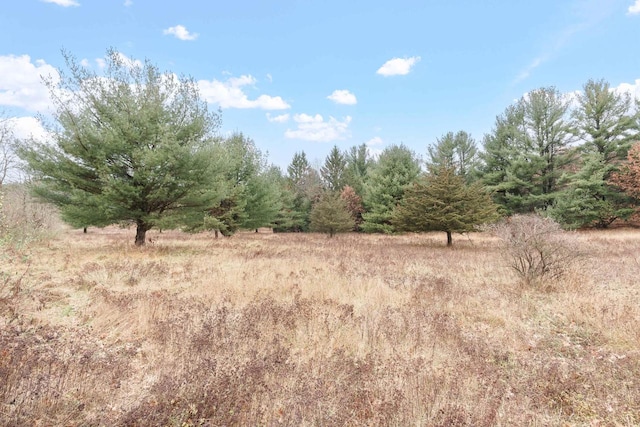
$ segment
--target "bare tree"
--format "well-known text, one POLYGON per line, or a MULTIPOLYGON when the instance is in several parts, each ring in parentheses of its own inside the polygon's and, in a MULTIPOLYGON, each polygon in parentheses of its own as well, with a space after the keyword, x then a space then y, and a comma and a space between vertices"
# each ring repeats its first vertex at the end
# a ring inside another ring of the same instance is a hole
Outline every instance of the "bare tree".
POLYGON ((0 188, 7 179, 12 169, 16 167, 17 159, 13 151, 14 139, 13 129, 9 119, 0 116, 0 188))

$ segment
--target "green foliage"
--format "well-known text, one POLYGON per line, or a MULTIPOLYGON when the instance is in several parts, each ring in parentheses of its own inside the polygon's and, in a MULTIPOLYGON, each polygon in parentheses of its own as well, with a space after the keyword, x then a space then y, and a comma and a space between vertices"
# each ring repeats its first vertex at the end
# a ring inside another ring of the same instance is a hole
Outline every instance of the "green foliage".
POLYGON ((363 144, 351 147, 346 153, 345 156, 347 163, 346 170, 345 183, 354 189, 356 193, 362 197, 364 193, 364 189, 368 176, 368 172, 370 168, 375 162, 369 157, 367 144, 363 144))
POLYGON ((427 168, 432 172, 437 172, 439 169, 453 167, 456 174, 463 176, 467 182, 471 182, 475 178, 478 160, 477 146, 474 139, 466 132, 460 131, 456 133, 449 132, 437 140, 436 145, 428 147, 428 152, 429 158, 427 162, 427 168))
POLYGON ((363 200, 366 211, 363 216, 362 230, 368 232, 377 232, 392 233, 394 228, 391 222, 393 210, 398 202, 402 199, 405 189, 416 179, 420 172, 420 163, 413 152, 403 145, 395 145, 385 149, 374 166, 370 170, 363 200))
POLYGON ((634 212, 630 204, 630 198, 609 182, 612 175, 617 170, 618 164, 625 156, 633 139, 638 136, 638 129, 631 111, 631 100, 628 94, 621 94, 612 90, 607 82, 589 80, 584 86, 584 92, 578 95, 578 106, 573 113, 579 135, 584 142, 580 149, 580 165, 575 172, 567 173, 564 179, 566 187, 549 213, 565 227, 574 228, 589 226, 605 228, 618 219, 626 219, 634 212))
POLYGON ((584 155, 583 164, 577 173, 571 174, 566 177, 567 187, 557 199, 553 207, 547 208, 547 214, 567 228, 575 229, 587 226, 594 226, 598 228, 605 228, 618 219, 627 219, 634 212, 630 198, 610 183, 607 178, 615 168, 611 163, 606 162, 604 153, 597 152, 584 155))
POLYGON ((346 170, 347 162, 344 155, 339 150, 337 146, 334 146, 329 154, 320 170, 321 177, 327 189, 334 192, 340 192, 346 184, 346 170))
POLYGON ((393 212, 392 224, 399 230, 419 232, 424 231, 444 231, 447 235, 447 246, 452 244, 451 233, 461 233, 475 230, 480 225, 494 221, 498 218, 496 206, 479 182, 472 184, 467 184, 462 176, 457 174, 453 167, 442 167, 435 173, 430 173, 407 188, 402 199, 393 212))
POLYGON ((353 230, 355 226, 355 221, 345 201, 337 193, 329 192, 325 192, 314 206, 310 215, 310 226, 312 231, 325 233, 332 237, 336 234, 353 230))
POLYGON ((278 180, 279 172, 267 164, 266 158, 255 145, 254 141, 240 133, 236 133, 231 136, 216 143, 215 157, 221 165, 223 180, 219 187, 224 190, 225 197, 215 206, 209 210, 209 215, 218 220, 208 219, 204 228, 218 229, 224 234, 230 234, 241 228, 246 229, 253 229, 265 226, 272 226, 281 208, 280 191, 278 180))
POLYGON ((496 118, 496 124, 491 134, 485 137, 483 159, 485 165, 481 168, 482 180, 489 190, 495 195, 495 199, 507 213, 530 212, 551 206, 559 195, 560 188, 557 182, 571 159, 571 153, 568 148, 573 140, 574 130, 568 118, 569 102, 556 88, 538 88, 524 96, 514 105, 507 108, 502 116, 496 118))
POLYGON ((629 148, 638 135, 638 125, 636 117, 640 112, 632 113, 630 94, 613 91, 607 81, 601 80, 597 81, 589 80, 583 87, 583 92, 577 96, 578 106, 573 113, 580 137, 584 142, 583 151, 587 153, 599 153, 606 163, 616 160, 624 159, 629 148))
POLYGON ((290 222, 291 227, 287 228, 283 228, 280 222, 277 228, 282 231, 308 231, 309 227, 309 217, 313 204, 319 199, 322 192, 322 182, 319 174, 309 163, 304 152, 295 153, 295 154, 290 164, 287 169, 288 175, 287 181, 288 191, 293 195, 293 199, 290 205, 288 219, 285 219, 284 223, 290 222))
POLYGON ((21 146, 19 154, 26 162, 37 180, 35 194, 59 207, 63 219, 74 227, 101 226, 122 222, 134 222, 137 226, 135 245, 144 245, 146 231, 162 222, 177 224, 194 217, 203 218, 205 208, 213 205, 219 198, 213 183, 210 155, 211 135, 219 122, 218 116, 207 111, 206 103, 200 99, 195 82, 169 73, 162 73, 147 60, 142 66, 126 62, 114 49, 107 53, 107 65, 104 76, 99 76, 78 64, 71 56, 64 54, 70 72, 58 82, 48 81, 56 108, 54 116, 58 126, 52 130, 55 144, 30 142, 21 146))

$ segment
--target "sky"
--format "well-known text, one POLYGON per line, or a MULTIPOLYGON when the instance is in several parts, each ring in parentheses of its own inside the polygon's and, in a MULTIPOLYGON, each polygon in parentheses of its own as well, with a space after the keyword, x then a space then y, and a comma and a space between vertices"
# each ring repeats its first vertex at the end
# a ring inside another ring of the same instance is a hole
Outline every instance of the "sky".
POLYGON ((479 144, 506 107, 534 88, 553 86, 568 94, 579 90, 590 79, 605 79, 615 88, 640 96, 640 0, 548 0, 526 1, 500 0, 398 0, 392 1, 362 0, 180 0, 2 0, 0 11, 0 113, 12 122, 17 137, 44 135, 36 117, 47 118, 51 103, 40 76, 54 76, 65 67, 62 50, 67 51, 85 66, 99 72, 110 47, 133 60, 149 60, 162 70, 194 78, 211 110, 222 109, 221 135, 241 132, 255 141, 272 163, 285 169, 296 152, 304 151, 313 165, 320 166, 334 145, 343 150, 366 142, 374 155, 390 145, 403 143, 424 158, 428 146, 448 132, 469 131, 479 144))

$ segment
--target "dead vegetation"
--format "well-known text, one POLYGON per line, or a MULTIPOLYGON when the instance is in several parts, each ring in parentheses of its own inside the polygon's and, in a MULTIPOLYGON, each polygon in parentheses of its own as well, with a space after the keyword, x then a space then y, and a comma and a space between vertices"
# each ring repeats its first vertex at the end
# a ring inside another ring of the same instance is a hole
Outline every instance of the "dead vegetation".
POLYGON ((447 249, 437 234, 397 236, 345 235, 330 239, 320 235, 247 233, 217 240, 207 235, 191 236, 173 232, 153 233, 147 248, 134 248, 127 230, 90 230, 86 236, 76 231, 19 251, 4 249, 0 293, 0 425, 109 425, 120 426, 343 425, 502 426, 525 425, 640 425, 640 314, 638 285, 640 231, 581 232, 574 237, 585 256, 564 274, 542 286, 524 287, 518 275, 502 262, 500 239, 477 233, 447 249))

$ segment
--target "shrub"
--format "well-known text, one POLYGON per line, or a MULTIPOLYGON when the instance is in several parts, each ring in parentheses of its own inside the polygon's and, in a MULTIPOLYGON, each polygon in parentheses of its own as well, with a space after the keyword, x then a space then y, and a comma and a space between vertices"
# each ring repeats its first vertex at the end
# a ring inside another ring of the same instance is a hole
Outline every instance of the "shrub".
POLYGON ((492 233, 503 241, 502 251, 509 267, 516 271, 526 284, 540 285, 542 279, 554 279, 562 276, 580 255, 575 242, 570 233, 563 231, 559 224, 550 218, 545 218, 535 214, 515 215, 491 227, 492 233))
POLYGON ((13 184, 0 187, 0 245, 7 245, 15 247, 21 247, 33 241, 41 240, 54 232, 62 226, 55 208, 50 205, 38 202, 28 194, 28 190, 24 184, 13 184))

